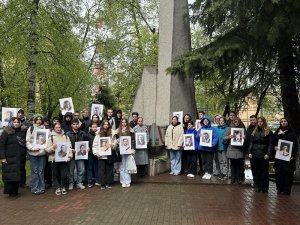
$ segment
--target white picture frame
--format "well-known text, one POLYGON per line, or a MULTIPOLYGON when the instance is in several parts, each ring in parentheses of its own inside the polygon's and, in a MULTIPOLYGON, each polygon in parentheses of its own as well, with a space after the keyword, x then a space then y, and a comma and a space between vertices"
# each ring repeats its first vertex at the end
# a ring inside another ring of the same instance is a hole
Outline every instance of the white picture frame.
POLYGON ((72 97, 67 97, 69 98, 65 98, 59 99, 60 105, 60 107, 62 115, 64 115, 68 112, 74 113, 74 106, 73 104, 72 97))
POLYGON ((212 147, 212 130, 202 129, 201 128, 200 135, 200 140, 199 145, 201 146, 212 147))
POLYGON ((184 150, 195 150, 194 135, 195 134, 184 134, 184 150))
POLYGON ((50 130, 48 129, 36 129, 34 136, 33 145, 35 147, 41 149, 45 149, 47 146, 49 134, 50 130))
POLYGON ((13 117, 17 117, 17 114, 18 110, 19 109, 15 108, 2 107, 2 125, 3 127, 8 125, 11 118, 13 117))
POLYGON ((230 143, 233 146, 243 146, 244 142, 245 132, 244 134, 244 129, 242 128, 231 128, 231 135, 233 135, 233 138, 231 138, 230 143))
POLYGON ((132 153, 131 148, 131 136, 121 136, 119 140, 120 140, 119 144, 120 150, 120 154, 123 155, 131 154, 132 153))
POLYGON ((179 121, 182 125, 183 121, 183 111, 176 111, 178 112, 173 112, 173 116, 177 116, 178 118, 178 123, 179 121))
POLYGON ((286 140, 279 139, 278 144, 278 146, 279 150, 277 151, 276 152, 275 158, 278 159, 286 161, 290 161, 292 153, 293 144, 294 143, 286 140))
POLYGON ((201 122, 200 124, 201 120, 197 119, 195 122, 195 129, 198 131, 201 127, 201 122))
POLYGON ((87 160, 88 158, 88 154, 89 142, 87 141, 82 141, 78 142, 75 142, 75 160, 87 160))
POLYGON ((98 115, 100 120, 102 120, 103 116, 103 111, 104 105, 102 104, 92 104, 91 111, 91 118, 92 120, 92 116, 95 114, 96 114, 98 115))
POLYGON ((57 147, 55 151, 55 162, 66 162, 68 161, 68 157, 69 145, 67 142, 58 142, 57 145, 57 147))
POLYGON ((99 140, 98 147, 99 145, 99 150, 98 152, 100 156, 108 156, 112 155, 111 149, 110 144, 111 146, 111 138, 109 137, 100 137, 99 140))
POLYGON ((147 147, 147 137, 146 133, 142 132, 138 132, 136 133, 135 134, 135 138, 136 142, 135 140, 136 149, 146 149, 147 147))

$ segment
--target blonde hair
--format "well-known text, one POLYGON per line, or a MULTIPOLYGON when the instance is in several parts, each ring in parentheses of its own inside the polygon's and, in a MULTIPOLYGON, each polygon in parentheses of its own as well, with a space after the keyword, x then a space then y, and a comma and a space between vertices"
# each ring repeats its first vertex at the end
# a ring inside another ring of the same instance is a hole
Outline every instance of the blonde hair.
MULTIPOLYGON (((263 122, 263 124, 262 128, 264 132, 264 135, 267 136, 270 132, 270 130, 267 124, 267 122, 265 118, 266 117, 259 117, 258 116, 257 121, 260 120, 264 121, 263 122)), ((254 130, 253 129, 252 136, 253 136, 255 135, 258 129, 258 125, 257 124, 254 130)))

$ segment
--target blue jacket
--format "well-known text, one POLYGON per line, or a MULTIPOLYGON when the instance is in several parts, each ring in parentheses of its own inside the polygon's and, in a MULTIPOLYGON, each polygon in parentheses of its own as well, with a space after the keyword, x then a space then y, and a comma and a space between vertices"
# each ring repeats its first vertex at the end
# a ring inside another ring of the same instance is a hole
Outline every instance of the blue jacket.
POLYGON ((218 141, 217 149, 218 151, 222 151, 226 150, 226 148, 222 142, 223 142, 223 137, 228 128, 229 127, 225 124, 223 125, 219 125, 216 129, 218 133, 219 138, 218 141))
POLYGON ((199 142, 197 141, 200 139, 197 139, 197 130, 196 132, 195 128, 191 128, 193 129, 187 129, 185 133, 186 134, 194 134, 194 140, 195 150, 198 150, 199 146, 199 142))
POLYGON ((202 120, 200 121, 201 127, 198 131, 197 134, 197 140, 199 141, 199 145, 198 150, 203 151, 216 151, 217 149, 217 145, 219 137, 216 128, 215 128, 211 126, 211 122, 209 118, 205 116, 204 116, 202 120), (201 146, 200 143, 200 135, 202 130, 212 130, 212 147, 205 146, 201 146), (209 122, 207 126, 204 125, 203 122, 206 118, 209 122))

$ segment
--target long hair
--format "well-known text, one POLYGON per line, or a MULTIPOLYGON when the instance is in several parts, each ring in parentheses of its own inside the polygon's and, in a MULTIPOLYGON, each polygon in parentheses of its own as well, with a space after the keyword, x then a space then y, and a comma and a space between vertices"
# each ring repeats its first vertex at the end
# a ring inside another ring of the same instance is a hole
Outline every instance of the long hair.
POLYGON ((126 123, 126 135, 129 135, 130 133, 130 126, 128 120, 129 119, 123 118, 122 119, 119 125, 118 132, 119 137, 122 136, 122 122, 125 121, 126 123))
POLYGON ((111 126, 108 120, 103 120, 103 122, 101 124, 99 132, 99 136, 102 137, 107 137, 111 136, 112 132, 111 130, 111 126), (104 128, 104 124, 106 123, 108 124, 108 128, 106 131, 104 128))
MULTIPOLYGON (((258 116, 257 121, 260 120, 264 121, 263 122, 263 124, 262 128, 264 132, 264 135, 267 136, 270 132, 270 130, 267 124, 267 122, 265 118, 266 117, 259 117, 258 116)), ((253 137, 256 133, 258 129, 258 125, 257 124, 252 133, 252 135, 253 137)))
POLYGON ((287 119, 284 117, 280 119, 280 123, 278 129, 276 131, 277 134, 279 131, 280 130, 284 131, 285 130, 290 130, 291 128, 291 126, 288 120, 289 119, 287 119), (287 127, 282 127, 281 123, 284 118, 286 120, 288 124, 287 127))

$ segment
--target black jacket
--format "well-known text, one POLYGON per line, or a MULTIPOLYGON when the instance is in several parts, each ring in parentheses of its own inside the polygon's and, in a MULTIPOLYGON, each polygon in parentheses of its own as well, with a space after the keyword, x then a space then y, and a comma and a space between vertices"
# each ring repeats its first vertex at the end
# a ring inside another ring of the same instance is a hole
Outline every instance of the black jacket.
POLYGON ((86 133, 80 130, 79 129, 77 133, 76 133, 72 130, 66 133, 66 135, 70 138, 72 149, 75 149, 75 142, 84 141, 88 141, 88 138, 86 133))
POLYGON ((272 148, 273 148, 273 138, 272 131, 269 131, 268 135, 265 135, 263 130, 259 128, 258 129, 254 135, 251 135, 250 140, 248 152, 253 155, 251 156, 254 158, 263 158, 266 154, 269 156, 270 156, 272 148))
POLYGON ((0 159, 6 159, 8 163, 2 164, 3 180, 5 182, 19 182, 21 176, 20 171, 25 165, 25 161, 23 160, 26 156, 26 146, 25 148, 26 143, 25 138, 26 140, 26 133, 19 128, 15 129, 8 126, 6 126, 0 138, 0 159))

